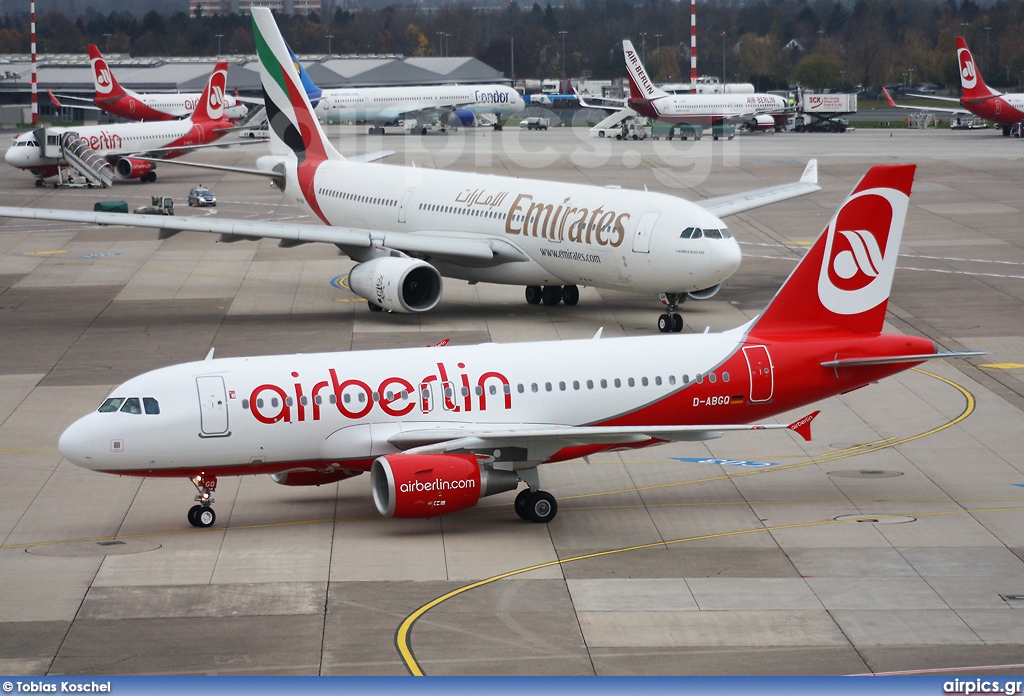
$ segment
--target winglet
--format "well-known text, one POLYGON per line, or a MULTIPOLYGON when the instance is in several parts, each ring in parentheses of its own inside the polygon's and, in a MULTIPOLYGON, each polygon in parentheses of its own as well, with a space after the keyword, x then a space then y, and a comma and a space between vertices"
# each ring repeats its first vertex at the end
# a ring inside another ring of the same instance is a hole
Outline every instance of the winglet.
POLYGON ((882 90, 889 105, 893 107, 899 108, 899 105, 895 103, 891 96, 885 87, 882 87, 882 90))
POLYGON ((806 441, 811 441, 811 423, 816 416, 820 413, 820 410, 813 412, 810 414, 801 418, 787 426, 787 428, 796 432, 806 441))
POLYGON ((598 329, 593 338, 593 340, 596 340, 601 338, 603 331, 603 326, 598 329))
POLYGON ((52 102, 55 106, 59 108, 63 108, 63 105, 61 104, 53 93, 51 89, 47 88, 47 92, 52 102))
POLYGON ((204 359, 204 361, 209 361, 213 360, 215 351, 215 347, 211 347, 209 351, 204 359))
POLYGON ((429 347, 441 347, 445 346, 450 342, 450 338, 445 338, 429 347))
POLYGON ((808 162, 803 173, 800 178, 799 182, 808 184, 817 185, 818 183, 817 159, 812 158, 808 162))

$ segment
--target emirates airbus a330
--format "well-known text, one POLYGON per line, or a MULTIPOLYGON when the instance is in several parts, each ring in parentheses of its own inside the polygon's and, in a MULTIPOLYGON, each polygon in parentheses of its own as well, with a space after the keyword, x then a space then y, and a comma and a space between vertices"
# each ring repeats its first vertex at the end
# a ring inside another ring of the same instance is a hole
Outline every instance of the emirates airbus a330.
POLYGON ((169 121, 128 123, 75 127, 54 127, 26 132, 17 137, 5 154, 5 161, 14 167, 28 171, 36 177, 38 187, 44 184, 45 178, 57 175, 59 167, 66 164, 65 148, 77 148, 78 153, 88 155, 86 149, 110 163, 119 178, 151 182, 156 180, 155 160, 178 157, 195 149, 208 146, 223 137, 234 126, 224 113, 224 93, 226 81, 227 62, 218 62, 193 114, 188 118, 169 121), (78 135, 72 142, 63 142, 68 134, 78 135))
MULTIPOLYGON (((124 225, 157 228, 163 238, 184 231, 215 233, 224 241, 271 238, 288 247, 311 242, 331 243, 359 263, 349 273, 349 287, 376 311, 417 313, 432 310, 442 298, 444 277, 480 282, 526 286, 526 301, 532 304, 577 304, 580 285, 661 296, 668 309, 658 320, 660 331, 681 331, 684 323, 675 308, 688 297, 710 298, 739 267, 742 253, 721 217, 818 190, 816 162, 811 160, 799 182, 694 202, 654 192, 388 165, 347 160, 334 149, 322 131, 285 45, 266 37, 280 35, 269 13, 254 12, 272 154, 260 158, 251 173, 272 178, 288 197, 327 225, 265 222, 181 216, 122 216, 118 214, 20 208, 2 208, 2 215, 93 224, 124 225)), ((202 164, 207 168, 243 171, 236 168, 202 164)))
MULTIPOLYGON (((139 93, 122 87, 97 47, 90 43, 88 49, 94 80, 95 96, 92 100, 66 95, 49 94, 55 106, 63 107, 58 98, 77 101, 90 101, 96 106, 90 107, 75 104, 75 108, 93 109, 103 111, 133 121, 163 121, 188 117, 196 110, 202 95, 198 93, 139 93)), ((245 117, 248 108, 236 97, 224 94, 224 116, 233 120, 245 117)))
POLYGON ((526 486, 516 497, 514 509, 522 519, 548 523, 558 512, 555 497, 540 488, 538 465, 669 442, 719 438, 724 432, 789 428, 809 440, 813 412, 791 424, 747 425, 866 385, 932 358, 975 353, 937 353, 933 341, 911 336, 881 334, 914 174, 914 165, 876 166, 861 180, 763 313, 751 322, 725 333, 330 353, 211 359, 158 369, 123 383, 92 413, 72 424, 60 437, 59 450, 69 461, 92 470, 130 476, 189 477, 199 492, 187 518, 197 527, 214 525, 213 496, 219 476, 269 474, 278 483, 289 487, 327 484, 369 472, 374 503, 382 516, 407 518, 435 517, 473 507, 480 498, 526 486))

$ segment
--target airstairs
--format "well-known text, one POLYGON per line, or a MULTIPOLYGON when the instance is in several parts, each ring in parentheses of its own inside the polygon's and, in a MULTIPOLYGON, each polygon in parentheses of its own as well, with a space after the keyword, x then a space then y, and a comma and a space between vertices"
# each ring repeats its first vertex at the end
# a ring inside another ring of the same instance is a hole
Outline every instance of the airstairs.
POLYGON ((590 136, 595 137, 605 137, 621 129, 622 122, 632 118, 637 118, 638 114, 635 111, 625 108, 620 110, 614 111, 606 118, 591 128, 589 132, 590 136))
POLYGON ((75 174, 81 176, 85 185, 106 188, 112 186, 114 181, 114 169, 106 159, 91 148, 86 140, 74 132, 54 133, 47 131, 44 140, 46 151, 46 156, 51 157, 55 155, 64 162, 67 166, 58 166, 60 182, 54 185, 75 185, 75 174), (53 153, 55 146, 59 147, 59 153, 53 153))

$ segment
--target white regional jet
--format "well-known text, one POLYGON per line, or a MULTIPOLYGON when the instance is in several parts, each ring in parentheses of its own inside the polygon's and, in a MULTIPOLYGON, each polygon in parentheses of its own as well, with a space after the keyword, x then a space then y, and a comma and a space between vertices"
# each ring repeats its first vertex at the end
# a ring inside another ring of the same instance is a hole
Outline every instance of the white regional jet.
MULTIPOLYGON (((759 318, 725 333, 608 339, 211 359, 154 370, 123 383, 95 411, 72 424, 61 436, 58 449, 69 461, 89 469, 118 475, 189 477, 199 492, 187 518, 196 527, 210 527, 216 518, 212 505, 218 476, 267 474, 285 486, 322 485, 370 472, 373 503, 383 516, 404 518, 429 518, 470 508, 484 497, 528 485, 515 499, 515 512, 526 521, 549 522, 558 512, 555 497, 540 488, 538 465, 673 441, 698 441, 720 437, 724 432, 789 428, 809 440, 812 413, 791 424, 747 425, 858 388, 930 359, 977 353, 938 353, 931 339, 881 334, 914 173, 914 165, 875 166, 866 174, 759 318)), ((254 8, 257 24, 272 47, 273 38, 254 8)))
MULTIPOLYGON (((157 228, 163 238, 184 231, 215 233, 224 241, 267 238, 280 240, 283 247, 313 242, 332 243, 358 263, 349 273, 349 287, 376 311, 425 312, 436 306, 443 292, 442 276, 465 280, 525 286, 528 303, 577 304, 580 285, 660 295, 669 309, 657 322, 662 332, 681 331, 684 323, 675 309, 688 295, 701 299, 714 295, 741 263, 740 249, 720 217, 818 190, 816 164, 812 159, 799 182, 691 203, 665 194, 574 184, 347 161, 334 149, 320 127, 275 24, 268 13, 253 14, 270 130, 271 155, 260 158, 253 173, 273 178, 288 197, 328 225, 248 221, 189 216, 155 217, 38 209, 5 209, 5 215, 62 221, 157 228)), ((238 168, 198 165, 238 172, 238 168)))

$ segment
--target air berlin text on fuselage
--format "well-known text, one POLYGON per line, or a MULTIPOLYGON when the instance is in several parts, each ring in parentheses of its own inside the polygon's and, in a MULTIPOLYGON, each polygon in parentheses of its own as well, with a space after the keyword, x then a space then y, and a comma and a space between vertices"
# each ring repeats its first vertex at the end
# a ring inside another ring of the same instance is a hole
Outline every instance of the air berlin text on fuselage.
POLYGON ((407 416, 418 408, 421 413, 429 413, 439 408, 449 412, 485 411, 491 408, 512 409, 512 392, 508 378, 498 371, 485 371, 474 379, 465 372, 466 366, 461 361, 456 365, 461 372, 450 376, 444 364, 439 362, 435 373, 420 377, 415 388, 412 381, 396 376, 386 377, 374 388, 364 381, 357 379, 341 379, 334 368, 328 369, 328 379, 316 382, 311 388, 303 386, 298 372, 290 372, 294 382, 286 387, 268 383, 255 387, 243 407, 249 409, 257 421, 266 424, 322 420, 323 408, 335 407, 340 415, 352 420, 364 418, 376 407, 392 418, 407 416))
POLYGON ((101 130, 100 135, 91 135, 86 138, 89 144, 90 148, 94 150, 101 149, 105 150, 122 148, 122 139, 120 135, 116 134, 111 134, 101 130))

